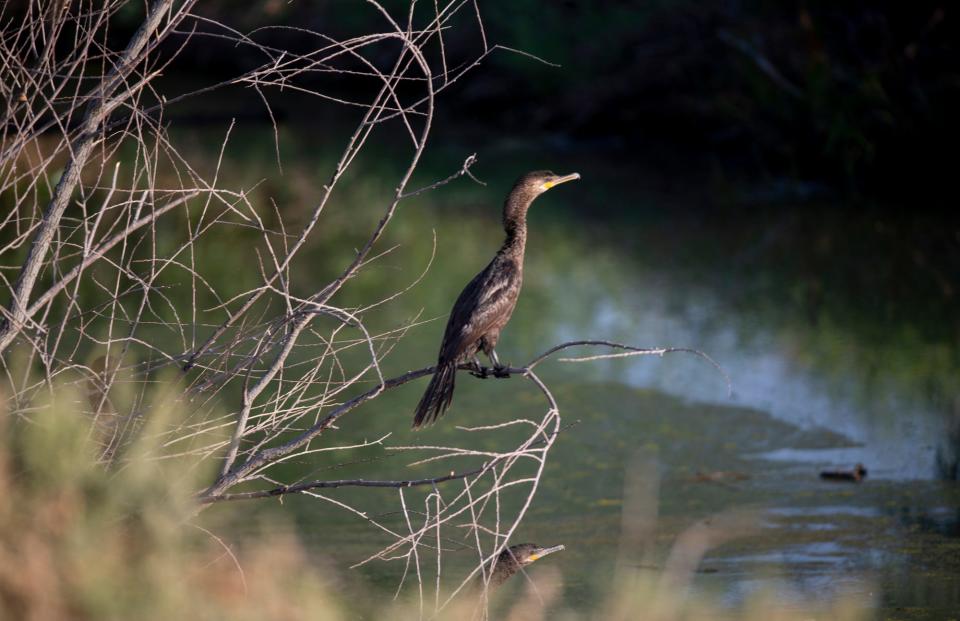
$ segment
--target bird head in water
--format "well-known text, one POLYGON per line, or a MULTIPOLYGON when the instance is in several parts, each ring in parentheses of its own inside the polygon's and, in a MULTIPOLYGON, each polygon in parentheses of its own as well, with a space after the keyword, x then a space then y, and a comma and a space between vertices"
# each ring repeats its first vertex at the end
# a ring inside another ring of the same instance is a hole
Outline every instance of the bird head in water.
POLYGON ((546 547, 531 543, 524 543, 511 546, 502 551, 496 560, 490 581, 495 585, 501 584, 507 579, 524 567, 548 555, 565 549, 564 545, 546 547))

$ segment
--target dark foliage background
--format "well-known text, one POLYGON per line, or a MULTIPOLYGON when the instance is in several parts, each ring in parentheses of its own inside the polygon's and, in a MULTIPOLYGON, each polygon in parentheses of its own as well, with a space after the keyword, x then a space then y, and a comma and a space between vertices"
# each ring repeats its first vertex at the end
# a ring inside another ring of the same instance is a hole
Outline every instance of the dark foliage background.
MULTIPOLYGON (((956 194, 950 191, 960 105, 960 33, 956 14, 943 2, 860 1, 840 3, 821 1, 798 2, 653 0, 519 1, 484 4, 482 8, 490 38, 561 65, 560 69, 511 54, 494 55, 473 78, 453 94, 443 112, 515 131, 556 131, 566 139, 622 147, 626 155, 689 167, 691 159, 735 178, 758 175, 793 180, 797 192, 831 191, 879 200, 908 197, 925 210, 948 207, 956 194)), ((304 47, 314 42, 309 29, 344 36, 380 27, 378 13, 354 2, 269 2, 240 5, 223 0, 202 3, 199 12, 250 29, 251 37, 265 45, 280 37, 290 46, 291 30, 257 30, 268 13, 271 21, 301 27, 304 47)), ((209 38, 180 56, 176 71, 229 74, 256 60, 249 49, 224 53, 223 45, 209 38)), ((446 40, 450 66, 481 44, 479 40, 446 40)), ((132 12, 118 23, 117 36, 138 21, 132 12)), ((340 88, 352 87, 339 76, 340 88)))
MULTIPOLYGON (((709 0, 610 0, 550 2, 521 0, 482 5, 488 37, 562 66, 554 67, 512 54, 494 54, 470 81, 451 95, 444 112, 513 131, 557 131, 566 139, 622 148, 628 156, 688 167, 693 160, 735 178, 763 176, 793 181, 792 191, 802 193, 829 191, 883 201, 907 197, 926 210, 950 207, 953 153, 960 130, 955 112, 960 104, 960 30, 955 10, 943 2, 862 1, 839 3, 818 0, 780 2, 709 0)), ((340 37, 384 27, 382 16, 363 4, 351 1, 234 3, 227 0, 212 0, 196 7, 199 14, 227 22, 265 46, 282 39, 285 46, 314 45, 313 31, 340 37), (260 27, 265 23, 293 26, 303 31, 260 27)), ((206 36, 186 48, 169 73, 230 76, 260 60, 255 51, 206 36)), ((124 42, 139 22, 143 8, 130 5, 116 16, 113 37, 124 42)), ((445 40, 450 66, 477 49, 481 40, 445 40)), ((331 81, 346 92, 360 86, 337 76, 331 81)), ((384 2, 396 14, 406 14, 404 2, 384 2)), ((24 1, 8 3, 8 16, 24 10, 24 1)), ((384 47, 384 65, 390 61, 389 49, 384 47)))

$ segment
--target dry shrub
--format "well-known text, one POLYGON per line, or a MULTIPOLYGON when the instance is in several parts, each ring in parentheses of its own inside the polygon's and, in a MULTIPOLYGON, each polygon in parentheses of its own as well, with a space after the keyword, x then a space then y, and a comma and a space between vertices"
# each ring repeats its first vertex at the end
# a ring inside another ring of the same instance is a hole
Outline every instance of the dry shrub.
MULTIPOLYGON (((89 424, 69 411, 78 394, 57 389, 52 400, 37 405, 32 420, 8 426, 0 443, 0 492, 6 500, 0 507, 0 617, 33 621, 76 619, 169 619, 173 618, 236 619, 314 619, 321 610, 324 618, 341 618, 340 607, 325 591, 324 582, 304 556, 301 546, 292 537, 265 535, 234 553, 221 539, 190 522, 196 510, 192 495, 199 472, 176 462, 163 462, 146 458, 151 448, 145 440, 134 445, 111 470, 98 463, 95 443, 89 436, 89 424)), ((171 414, 154 407, 154 420, 162 420, 171 414)))

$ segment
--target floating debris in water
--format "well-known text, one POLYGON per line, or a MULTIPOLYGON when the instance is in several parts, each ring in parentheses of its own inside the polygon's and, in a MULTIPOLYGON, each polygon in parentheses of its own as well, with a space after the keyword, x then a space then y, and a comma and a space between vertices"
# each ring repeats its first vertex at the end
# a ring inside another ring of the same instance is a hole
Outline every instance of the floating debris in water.
POLYGON ((834 481, 861 482, 867 475, 867 470, 862 463, 857 463, 853 470, 847 471, 843 470, 827 471, 820 472, 820 478, 824 480, 834 481))

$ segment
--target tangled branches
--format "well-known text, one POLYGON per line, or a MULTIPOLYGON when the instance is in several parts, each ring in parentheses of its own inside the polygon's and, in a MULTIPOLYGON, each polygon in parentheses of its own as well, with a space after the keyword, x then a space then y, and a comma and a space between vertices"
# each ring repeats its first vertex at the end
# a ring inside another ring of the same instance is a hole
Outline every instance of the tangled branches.
MULTIPOLYGON (((388 451, 420 455, 409 465, 464 464, 447 475, 390 480, 309 480, 290 474, 290 463, 308 463, 316 454, 355 449, 330 433, 342 417, 396 387, 432 372, 429 367, 387 379, 381 365, 416 320, 377 333, 368 326, 368 312, 397 298, 418 282, 349 307, 334 300, 387 251, 378 246, 402 202, 471 175, 472 155, 443 179, 409 190, 431 134, 437 98, 492 53, 511 50, 489 43, 477 3, 455 0, 424 7, 412 2, 403 20, 372 0, 366 5, 382 19, 384 31, 339 38, 301 27, 279 25, 268 30, 292 33, 311 46, 278 47, 278 37, 260 38, 266 27, 245 33, 195 11, 196 0, 153 0, 123 49, 113 48, 110 26, 136 2, 27 3, 20 12, 4 8, 0 50, 5 76, 0 93, 5 104, 0 155, 0 255, 4 259, 0 277, 7 299, 0 330, 4 397, 11 413, 28 421, 37 396, 62 385, 73 388, 72 404, 87 417, 105 468, 123 464, 126 449, 138 435, 151 434, 158 440, 157 462, 215 463, 213 480, 197 497, 199 507, 222 501, 300 494, 331 502, 389 537, 392 541, 360 563, 401 558, 423 594, 425 554, 436 558, 437 606, 442 553, 452 533, 467 533, 478 560, 474 574, 482 574, 515 533, 536 493, 549 452, 561 429, 560 407, 533 369, 548 356, 573 345, 603 345, 620 349, 619 355, 664 354, 668 349, 646 350, 600 341, 564 343, 512 372, 533 382, 547 401, 544 414, 496 426, 461 429, 464 446, 389 446, 388 451), (221 141, 215 167, 205 171, 175 136, 177 105, 213 90, 251 89, 263 102, 273 128, 279 165, 279 132, 271 103, 282 89, 356 113, 356 123, 323 183, 315 184, 310 211, 291 229, 282 205, 267 205, 251 187, 229 187, 221 173, 236 127, 232 121, 221 141), (335 275, 306 293, 295 293, 293 273, 304 268, 304 251, 327 214, 340 208, 354 163, 386 124, 399 127, 408 139, 402 171, 360 246, 346 257, 332 251, 324 258, 335 275), (175 93, 159 78, 178 54, 213 40, 254 52, 259 63, 219 82, 175 93), (333 487, 394 487, 403 529, 320 492, 333 487), (239 234, 247 235, 246 279, 224 278, 207 245, 239 234), (522 438, 508 449, 487 452, 470 447, 470 438, 506 427, 523 428, 522 438), (353 99, 317 86, 331 75, 365 82, 353 99), (454 33, 477 40, 471 56, 458 58, 443 42, 454 33), (157 420, 150 406, 159 391, 174 406, 175 420, 157 420), (427 488, 422 512, 409 507, 409 488, 427 488), (519 499, 507 510, 500 497, 516 493, 519 499)), ((365 445, 384 445, 389 433, 365 445)))

